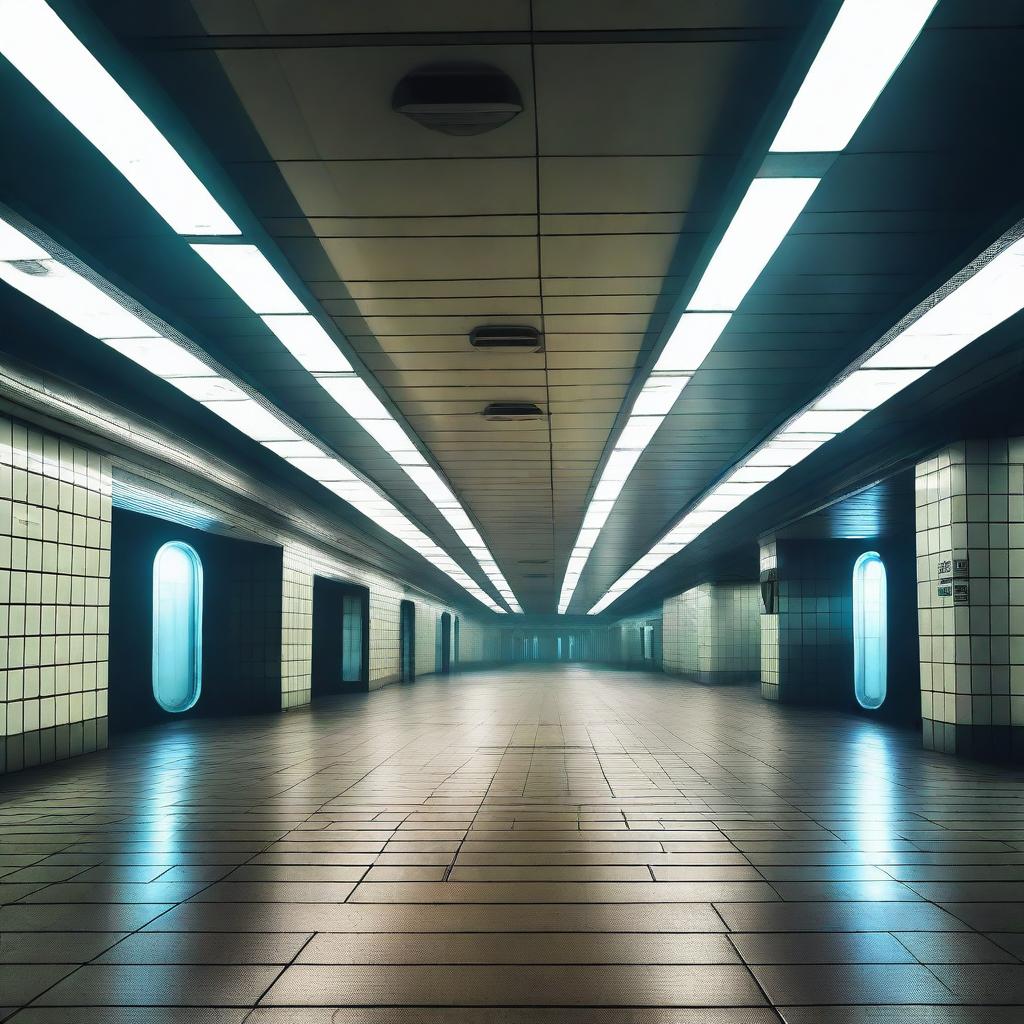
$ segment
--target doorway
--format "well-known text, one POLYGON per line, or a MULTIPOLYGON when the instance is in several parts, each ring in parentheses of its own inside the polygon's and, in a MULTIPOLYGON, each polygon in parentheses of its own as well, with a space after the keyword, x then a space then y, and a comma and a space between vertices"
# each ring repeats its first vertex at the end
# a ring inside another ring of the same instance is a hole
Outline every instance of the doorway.
POLYGON ((311 686, 313 696, 365 690, 368 686, 368 612, 369 592, 366 588, 316 576, 313 587, 313 616, 311 686))
POLYGON ((451 672, 452 626, 452 616, 447 611, 440 616, 439 624, 440 634, 439 652, 440 658, 439 671, 446 674, 451 672))
POLYGON ((400 655, 399 678, 401 682, 410 683, 415 681, 415 606, 413 602, 404 599, 400 606, 400 618, 399 641, 400 655))

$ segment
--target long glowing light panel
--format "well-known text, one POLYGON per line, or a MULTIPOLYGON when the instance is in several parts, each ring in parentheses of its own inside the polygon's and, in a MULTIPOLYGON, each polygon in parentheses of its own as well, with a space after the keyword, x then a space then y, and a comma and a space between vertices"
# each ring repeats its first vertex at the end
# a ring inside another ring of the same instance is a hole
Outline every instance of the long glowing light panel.
POLYGON ((978 259, 917 308, 850 369, 714 486, 638 561, 613 584, 589 612, 598 613, 711 526, 758 491, 937 366, 1024 308, 1024 241, 1020 225, 1004 239, 1004 247, 986 261, 978 259))
MULTIPOLYGON (((132 99, 44 0, 0 0, 0 51, 60 113, 99 149, 178 234, 195 236, 240 235, 240 231, 188 165, 132 99)), ((327 383, 318 375, 342 373, 357 379, 357 372, 255 244, 219 245, 206 243, 192 246, 264 322, 303 367, 313 374, 347 410, 344 396, 358 392, 358 384, 327 383)), ((439 509, 448 521, 457 520, 456 531, 513 611, 521 611, 513 592, 465 511, 447 497, 439 509)), ((358 419, 362 426, 403 467, 428 465, 400 425, 381 404, 377 415, 358 419)), ((421 488, 422 477, 412 477, 421 488)))
POLYGON ((0 52, 116 167, 177 233, 191 235, 236 235, 240 231, 203 184, 154 125, 44 0, 0 0, 0 52))
POLYGON ((308 311, 263 253, 255 245, 227 243, 193 243, 192 247, 263 321, 336 402, 387 452, 449 523, 514 613, 522 611, 515 595, 471 519, 441 475, 432 467, 400 424, 334 344, 327 332, 308 311))
MULTIPOLYGON (((595 542, 631 472, 692 374, 701 366, 746 295, 767 266, 819 184, 818 176, 758 176, 753 179, 636 399, 597 483, 563 579, 558 611, 565 614, 595 542), (657 413, 644 413, 650 402, 645 392, 659 381, 664 381, 663 396, 676 395, 657 413)), ((772 152, 833 153, 844 148, 911 47, 938 0, 845 0, 803 81, 771 147, 772 152)))
POLYGON ((361 477, 337 456, 313 441, 270 403, 252 396, 198 348, 175 341, 176 332, 87 268, 66 263, 58 248, 40 235, 31 238, 8 221, 0 219, 0 279, 170 384, 352 505, 376 524, 412 548, 493 611, 505 612, 454 560, 375 487, 361 477))

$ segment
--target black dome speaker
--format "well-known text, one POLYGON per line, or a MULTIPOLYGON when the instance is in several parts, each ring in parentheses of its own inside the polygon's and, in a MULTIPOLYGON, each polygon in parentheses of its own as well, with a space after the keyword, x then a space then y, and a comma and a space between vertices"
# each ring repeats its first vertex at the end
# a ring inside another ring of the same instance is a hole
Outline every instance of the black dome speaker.
POLYGON ((449 63, 423 66, 407 74, 397 85, 392 96, 393 109, 431 130, 454 136, 472 136, 491 131, 509 122, 523 111, 522 98, 514 81, 500 69, 480 63, 449 63))

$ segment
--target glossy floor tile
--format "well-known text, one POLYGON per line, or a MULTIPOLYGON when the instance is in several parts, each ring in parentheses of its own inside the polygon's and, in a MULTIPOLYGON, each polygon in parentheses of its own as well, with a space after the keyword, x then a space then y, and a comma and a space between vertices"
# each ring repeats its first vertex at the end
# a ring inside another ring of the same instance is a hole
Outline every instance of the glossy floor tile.
POLYGON ((1024 1019, 1024 773, 924 752, 915 734, 857 717, 765 703, 755 687, 706 688, 657 675, 569 666, 468 674, 348 697, 261 718, 184 721, 116 739, 110 751, 0 779, 0 1018, 28 1024, 106 1021, 127 1024, 529 1024, 1001 1024, 1024 1019))

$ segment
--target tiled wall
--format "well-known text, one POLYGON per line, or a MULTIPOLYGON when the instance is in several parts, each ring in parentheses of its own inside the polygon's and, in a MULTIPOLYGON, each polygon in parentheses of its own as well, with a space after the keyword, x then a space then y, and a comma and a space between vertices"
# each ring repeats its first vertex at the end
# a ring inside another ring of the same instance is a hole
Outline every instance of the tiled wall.
POLYGON ((842 679, 843 689, 852 676, 852 565, 857 553, 840 541, 778 541, 778 666, 779 700, 832 703, 834 686, 842 679))
POLYGON ((459 635, 458 666, 463 668, 500 661, 501 656, 501 631, 499 625, 485 625, 480 621, 459 614, 459 635))
POLYGON ((104 458, 69 441, 0 417, 0 772, 47 762, 107 746, 107 667, 111 498, 111 468, 104 458))
POLYGON ((760 660, 759 592, 757 584, 706 583, 666 600, 663 605, 663 658, 665 671, 697 681, 712 683, 742 682, 755 679, 758 675, 760 660))
POLYGON ((282 585, 281 666, 281 707, 286 708, 309 703, 311 696, 314 557, 307 549, 295 547, 285 547, 283 554, 282 585))
MULTIPOLYGON (((0 416, 0 771, 13 771, 107 746, 112 475, 108 459, 76 443, 0 416)), ((285 708, 309 702, 311 685, 312 587, 314 573, 350 581, 370 587, 370 688, 379 687, 398 678, 398 606, 404 597, 417 603, 418 674, 433 672, 436 623, 445 606, 382 575, 349 565, 300 546, 285 546, 280 577, 280 685, 274 665, 267 668, 266 681, 285 708)), ((461 614, 460 629, 463 664, 495 660, 498 631, 461 614)), ((242 572, 236 590, 262 602, 244 610, 250 617, 258 610, 277 616, 276 594, 273 601, 242 572)), ((270 648, 249 631, 239 640, 235 661, 256 665, 270 648)))
POLYGON ((416 605, 415 630, 416 636, 415 664, 417 677, 433 673, 439 669, 439 652, 440 642, 438 630, 438 622, 445 608, 435 604, 418 601, 416 605))
POLYGON ((653 670, 661 670, 663 661, 663 623, 661 614, 649 613, 620 620, 616 625, 618 629, 618 641, 617 650, 611 650, 611 660, 622 662, 640 667, 647 667, 653 670), (642 652, 640 628, 647 629, 647 638, 642 652))
POLYGON ((284 553, 282 644, 282 708, 308 703, 311 697, 312 613, 312 591, 314 574, 369 587, 369 689, 376 689, 399 680, 399 609, 402 600, 412 600, 416 607, 416 676, 420 677, 434 672, 438 620, 445 610, 460 618, 460 664, 465 665, 496 660, 492 653, 497 645, 497 627, 485 626, 462 613, 405 587, 399 582, 372 571, 329 558, 311 549, 297 546, 286 546, 284 553))
POLYGON ((951 753, 1024 757, 1024 437, 955 443, 916 467, 917 575, 923 741, 928 748, 951 753), (968 601, 956 604, 953 596, 939 596, 940 563, 967 558, 969 575, 963 579, 943 572, 941 578, 968 583, 968 601))

